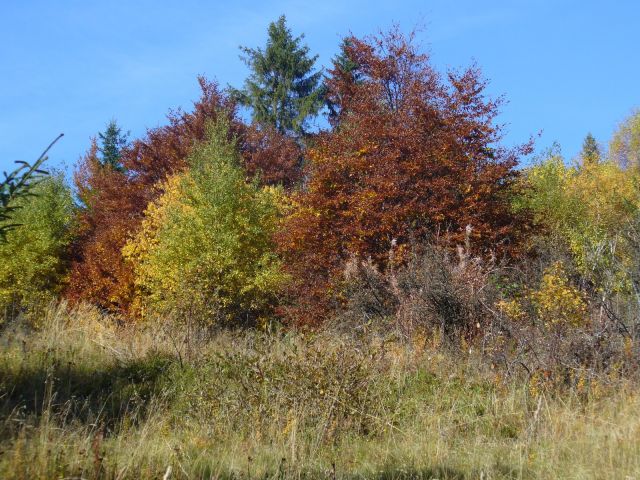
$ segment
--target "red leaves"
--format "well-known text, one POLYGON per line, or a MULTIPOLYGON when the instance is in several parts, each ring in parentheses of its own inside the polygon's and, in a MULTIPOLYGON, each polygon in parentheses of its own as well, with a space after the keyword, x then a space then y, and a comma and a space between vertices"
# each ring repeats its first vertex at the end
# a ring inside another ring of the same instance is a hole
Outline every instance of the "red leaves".
POLYGON ((287 311, 296 322, 317 323, 328 309, 328 288, 337 279, 344 262, 352 254, 370 258, 384 268, 393 238, 401 246, 409 241, 435 235, 452 245, 463 242, 465 226, 472 226, 473 246, 477 252, 506 252, 517 238, 520 226, 511 213, 505 193, 518 173, 514 170, 518 157, 527 147, 510 151, 496 147, 502 132, 493 122, 501 102, 484 99, 484 83, 475 67, 458 74, 450 73, 446 84, 431 67, 427 56, 418 52, 411 41, 395 30, 372 40, 347 39, 346 55, 358 68, 347 73, 336 66, 327 82, 329 99, 338 113, 333 119, 334 129, 320 135, 310 155, 309 188, 296 198, 300 208, 286 223, 280 235, 282 250, 292 274, 298 281, 293 293, 306 304, 287 311))
POLYGON ((157 185, 168 176, 188 167, 185 161, 194 143, 203 139, 206 123, 221 114, 231 118, 231 135, 236 136, 248 177, 258 175, 263 184, 282 184, 291 192, 305 179, 304 189, 290 195, 294 209, 277 234, 280 251, 294 280, 290 304, 282 311, 292 322, 309 324, 320 323, 331 310, 344 262, 353 255, 371 258, 382 270, 386 266, 391 245, 396 243, 396 260, 400 262, 409 242, 430 237, 452 247, 464 241, 466 227, 471 226, 471 246, 476 254, 510 254, 517 245, 527 220, 512 214, 508 194, 518 172, 514 168, 520 155, 529 151, 530 144, 509 151, 499 146, 502 130, 494 121, 502 101, 485 98, 486 83, 475 66, 459 73, 449 72, 444 78, 431 67, 428 56, 418 51, 412 42, 397 30, 369 39, 348 38, 345 44, 342 63, 336 63, 326 83, 332 129, 317 135, 306 155, 309 162, 306 172, 301 171, 302 147, 294 140, 270 128, 244 125, 237 118, 234 103, 213 84, 200 79, 203 94, 191 113, 171 112, 168 126, 150 130, 144 139, 135 141, 122 157, 125 173, 104 169, 95 158, 95 145, 88 154, 75 177, 84 205, 68 294, 73 299, 83 298, 113 311, 126 312, 132 299, 132 271, 122 258, 121 248, 138 231, 144 209, 160 193, 157 185))
POLYGON ((295 140, 278 132, 275 128, 261 127, 253 124, 245 128, 243 138, 242 153, 245 163, 245 168, 251 177, 259 174, 261 183, 267 185, 282 185, 289 190, 299 183, 302 177, 302 168, 301 164, 302 150, 295 140))
MULTIPOLYGON (((224 95, 219 92, 217 85, 199 78, 202 94, 192 113, 177 111, 169 113, 169 125, 147 131, 146 138, 134 141, 130 148, 123 153, 122 160, 126 173, 117 172, 100 166, 95 157, 95 144, 80 164, 76 177, 79 195, 86 206, 80 215, 80 232, 75 247, 67 296, 73 300, 84 299, 111 311, 124 313, 133 299, 133 274, 129 265, 124 262, 121 251, 126 242, 139 228, 143 213, 149 202, 156 198, 160 192, 155 186, 169 175, 186 167, 185 160, 195 142, 203 138, 207 121, 215 119, 219 114, 235 118, 235 105, 224 95)), ((236 130, 241 130, 237 122, 232 122, 236 130)))

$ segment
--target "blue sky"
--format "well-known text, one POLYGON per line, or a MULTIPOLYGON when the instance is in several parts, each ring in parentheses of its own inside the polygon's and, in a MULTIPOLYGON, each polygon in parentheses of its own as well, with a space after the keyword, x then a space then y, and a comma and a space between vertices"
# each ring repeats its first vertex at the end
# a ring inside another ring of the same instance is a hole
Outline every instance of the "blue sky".
POLYGON ((504 94, 508 101, 499 120, 507 125, 506 145, 515 145, 542 131, 536 145, 539 151, 558 141, 567 157, 575 156, 587 131, 605 144, 618 123, 640 104, 640 63, 638 59, 640 2, 633 0, 609 2, 591 0, 433 1, 231 1, 65 1, 1 0, 0 13, 0 170, 11 168, 13 159, 33 160, 60 131, 66 134, 50 154, 50 165, 71 168, 87 147, 90 139, 113 117, 134 136, 141 136, 146 128, 161 125, 169 108, 189 108, 198 95, 196 76, 201 73, 224 84, 241 85, 248 72, 239 58, 238 45, 256 46, 265 44, 267 24, 284 12, 294 33, 305 33, 308 46, 320 56, 318 64, 327 66, 344 34, 365 35, 398 23, 405 31, 421 25, 420 41, 439 69, 467 67, 474 59, 491 82, 489 90, 492 95, 504 94))

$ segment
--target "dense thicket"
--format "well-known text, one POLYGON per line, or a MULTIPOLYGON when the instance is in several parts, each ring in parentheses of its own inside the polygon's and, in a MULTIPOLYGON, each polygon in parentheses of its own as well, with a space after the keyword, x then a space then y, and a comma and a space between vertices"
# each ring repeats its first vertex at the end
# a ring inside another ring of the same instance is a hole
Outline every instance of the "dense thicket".
POLYGON ((607 368, 640 355, 623 356, 619 340, 632 341, 640 331, 640 211, 637 113, 621 124, 606 151, 590 133, 572 166, 554 149, 526 168, 518 168, 519 160, 533 149, 531 143, 505 149, 502 128, 496 121, 502 101, 486 95, 486 82, 476 66, 460 71, 438 72, 411 37, 396 29, 368 38, 346 37, 323 82, 313 68, 315 58, 281 19, 270 26, 266 47, 248 50, 252 75, 243 91, 221 89, 200 77, 201 96, 190 111, 170 111, 167 125, 149 130, 143 138, 128 140, 114 121, 94 140, 75 172, 76 206, 60 176, 43 183, 35 197, 23 198, 12 213, 20 224, 1 248, 0 301, 21 311, 62 293, 75 304, 88 302, 131 322, 163 317, 203 327, 265 325, 277 320, 296 326, 338 325, 353 332, 371 328, 390 329, 407 338, 425 331, 449 343, 481 341, 516 363, 552 363, 573 368, 607 368), (329 123, 314 133, 304 127, 319 110, 322 98, 329 123), (238 98, 252 111, 250 124, 236 111, 238 98))
MULTIPOLYGON (((500 146, 501 128, 494 122, 501 101, 487 99, 484 92, 486 84, 475 66, 460 73, 449 72, 444 78, 432 68, 427 55, 418 51, 411 38, 394 29, 389 34, 363 39, 349 38, 342 49, 351 62, 346 70, 338 60, 326 81, 327 97, 333 106, 332 129, 319 135, 309 153, 308 187, 294 198, 295 210, 286 222, 279 237, 282 251, 295 282, 295 298, 312 309, 298 315, 301 321, 319 321, 322 317, 322 305, 326 303, 331 282, 351 255, 369 258, 384 269, 392 245, 397 246, 395 260, 400 261, 410 240, 420 241, 432 236, 453 246, 464 243, 465 232, 469 229, 471 243, 475 253, 501 255, 516 247, 526 222, 526 215, 514 216, 507 195, 518 174, 515 168, 519 156, 528 152, 528 146, 509 151, 500 146)), ((302 306, 297 300, 294 311, 302 306)))

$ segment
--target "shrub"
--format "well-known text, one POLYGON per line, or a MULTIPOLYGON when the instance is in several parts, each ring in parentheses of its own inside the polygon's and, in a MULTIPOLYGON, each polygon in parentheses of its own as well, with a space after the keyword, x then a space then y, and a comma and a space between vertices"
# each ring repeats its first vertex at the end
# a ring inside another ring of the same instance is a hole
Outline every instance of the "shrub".
POLYGON ((136 276, 135 282, 140 299, 139 306, 157 313, 195 314, 207 324, 252 323, 263 317, 275 300, 275 295, 285 279, 274 251, 272 239, 278 220, 280 191, 274 188, 260 188, 256 181, 247 184, 235 140, 229 140, 229 123, 221 120, 207 126, 205 140, 195 147, 189 158, 190 171, 174 176, 163 185, 164 194, 147 208, 141 231, 122 251, 132 263, 136 276))
POLYGON ((533 213, 535 223, 550 235, 558 237, 568 247, 579 274, 599 290, 608 293, 628 290, 628 280, 624 271, 627 265, 633 261, 631 251, 623 233, 636 214, 640 205, 640 198, 634 175, 609 162, 591 163, 581 166, 566 166, 559 152, 554 151, 546 158, 525 172, 527 187, 516 203, 533 213))
POLYGON ((579 290, 570 284, 563 266, 560 262, 556 262, 545 271, 539 288, 531 293, 530 296, 536 308, 538 316, 547 327, 581 326, 587 323, 587 307, 584 296, 579 290))
POLYGON ((18 198, 11 205, 13 209, 11 222, 19 225, 6 234, 6 243, 0 243, 0 309, 6 311, 12 309, 35 308, 49 302, 61 289, 66 279, 68 256, 68 250, 71 240, 74 204, 70 190, 61 174, 42 180, 32 188, 30 195, 18 198))
POLYGON ((340 323, 360 329, 367 325, 374 328, 391 327, 407 339, 418 333, 436 334, 443 341, 457 340, 463 337, 469 339, 484 333, 486 326, 491 320, 491 307, 498 296, 492 279, 499 271, 492 263, 469 257, 462 247, 455 257, 445 249, 431 244, 419 247, 413 246, 406 265, 392 267, 382 274, 370 260, 363 261, 353 257, 346 265, 344 286, 345 306, 338 318, 340 323))

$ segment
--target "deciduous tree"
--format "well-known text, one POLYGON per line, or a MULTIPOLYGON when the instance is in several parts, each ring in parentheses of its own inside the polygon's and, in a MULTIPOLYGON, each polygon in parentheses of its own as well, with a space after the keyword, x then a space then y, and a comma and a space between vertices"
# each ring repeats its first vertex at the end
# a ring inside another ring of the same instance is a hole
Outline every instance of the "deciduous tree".
POLYGON ((638 110, 621 123, 611 140, 609 153, 610 159, 619 165, 623 168, 640 169, 640 110, 638 110))
POLYGON ((432 236, 452 246, 464 242, 465 232, 470 229, 471 245, 475 254, 502 255, 516 246, 525 223, 512 214, 508 195, 510 187, 518 174, 515 168, 520 155, 529 151, 529 145, 511 150, 500 147, 501 129, 494 121, 501 101, 486 98, 484 82, 476 66, 461 72, 449 72, 445 79, 432 68, 427 55, 418 51, 412 39, 395 29, 388 33, 367 39, 348 38, 344 50, 357 69, 357 77, 337 62, 326 82, 328 99, 337 107, 333 130, 320 135, 310 154, 308 189, 295 197, 296 208, 283 227, 279 240, 289 268, 297 281, 292 308, 287 311, 296 321, 315 322, 322 320, 333 283, 347 258, 353 255, 371 259, 383 269, 388 262, 391 245, 396 245, 396 261, 401 261, 410 240, 432 236))
MULTIPOLYGON (((73 232, 73 222, 74 204, 70 189, 66 184, 62 174, 46 177, 31 188, 30 195, 17 197, 10 204, 14 209, 11 221, 21 225, 7 233, 6 242, 0 244, 0 317, 7 308, 18 312, 24 308, 43 307, 60 293, 66 279, 69 256, 69 247, 73 232)), ((5 223, 0 221, 0 229, 5 223)))
POLYGON ((207 127, 205 139, 189 154, 190 169, 185 173, 174 176, 165 183, 165 193, 147 208, 140 232, 122 251, 134 266, 140 308, 151 312, 195 315, 199 322, 211 325, 220 324, 234 325, 254 323, 267 313, 286 277, 281 271, 273 240, 278 218, 278 190, 270 187, 261 188, 256 181, 248 182, 242 168, 236 139, 229 139, 229 121, 221 119, 207 127))

